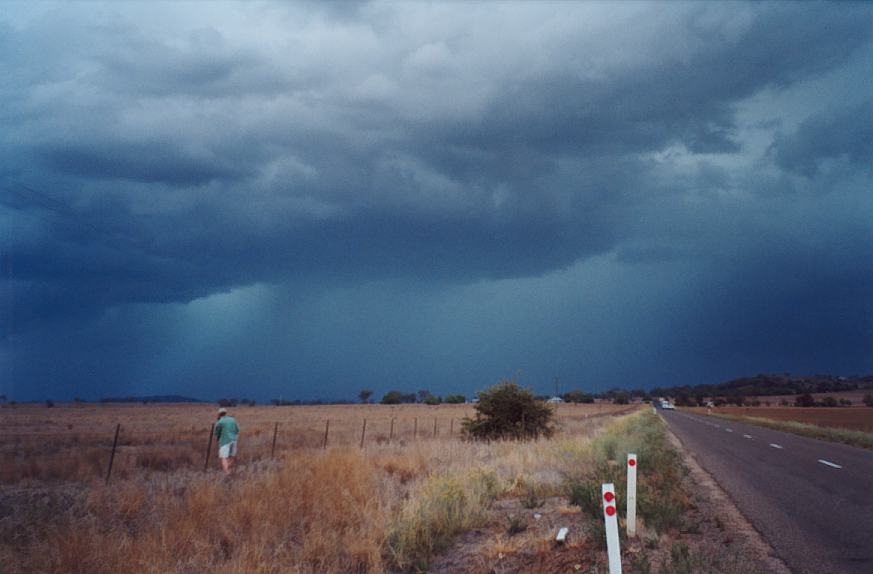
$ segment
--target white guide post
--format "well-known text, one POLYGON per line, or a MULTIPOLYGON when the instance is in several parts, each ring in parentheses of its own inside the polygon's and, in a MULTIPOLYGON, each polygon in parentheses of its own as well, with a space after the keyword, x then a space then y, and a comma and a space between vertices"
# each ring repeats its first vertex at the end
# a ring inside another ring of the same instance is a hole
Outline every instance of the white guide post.
POLYGON ((606 483, 602 485, 602 498, 603 502, 609 569, 609 574, 622 574, 618 529, 616 501, 614 484, 610 483, 606 483))
POLYGON ((630 539, 636 536, 636 507, 637 473, 637 454, 629 453, 627 458, 627 534, 630 539))

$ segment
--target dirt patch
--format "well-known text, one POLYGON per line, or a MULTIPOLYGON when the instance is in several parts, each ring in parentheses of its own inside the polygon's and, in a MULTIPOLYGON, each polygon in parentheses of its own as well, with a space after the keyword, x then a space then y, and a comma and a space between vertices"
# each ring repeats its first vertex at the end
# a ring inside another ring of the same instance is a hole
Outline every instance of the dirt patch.
POLYGON ((564 497, 551 497, 542 500, 542 505, 537 508, 526 508, 520 498, 498 500, 492 509, 492 520, 484 527, 467 533, 458 539, 452 547, 435 560, 428 572, 439 574, 496 574, 526 572, 588 572, 593 565, 595 550, 583 531, 580 509, 568 506, 564 497), (554 540, 560 527, 568 527, 569 533, 565 543, 559 544, 554 540), (521 532, 511 532, 523 528, 521 532))

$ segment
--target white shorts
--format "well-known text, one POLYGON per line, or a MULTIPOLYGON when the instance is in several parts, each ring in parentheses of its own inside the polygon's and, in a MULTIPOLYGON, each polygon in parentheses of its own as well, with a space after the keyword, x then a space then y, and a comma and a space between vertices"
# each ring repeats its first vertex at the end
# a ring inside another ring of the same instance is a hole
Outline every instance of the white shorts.
POLYGON ((227 444, 219 447, 218 454, 218 458, 224 458, 235 457, 237 453, 237 440, 227 444))

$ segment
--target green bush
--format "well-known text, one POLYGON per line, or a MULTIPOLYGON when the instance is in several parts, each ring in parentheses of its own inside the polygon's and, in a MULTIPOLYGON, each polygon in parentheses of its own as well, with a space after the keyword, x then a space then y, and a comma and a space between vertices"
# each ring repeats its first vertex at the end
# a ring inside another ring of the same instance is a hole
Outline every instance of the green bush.
POLYGON ((444 402, 451 404, 462 404, 466 402, 466 397, 461 394, 450 394, 445 397, 444 402))
POLYGON ((474 418, 465 418, 462 423, 462 430, 467 438, 482 440, 507 439, 535 439, 541 436, 549 437, 554 433, 551 424, 554 412, 545 403, 536 400, 532 392, 522 388, 513 380, 505 380, 478 394, 479 401, 475 407, 476 413, 474 418))

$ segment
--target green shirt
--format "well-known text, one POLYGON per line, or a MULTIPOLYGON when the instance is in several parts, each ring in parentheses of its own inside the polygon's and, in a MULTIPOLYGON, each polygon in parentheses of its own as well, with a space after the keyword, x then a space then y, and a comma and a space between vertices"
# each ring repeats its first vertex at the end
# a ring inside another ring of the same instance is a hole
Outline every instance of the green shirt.
POLYGON ((232 417, 227 415, 220 418, 214 425, 214 435, 219 438, 218 446, 223 446, 235 441, 236 441, 240 430, 236 420, 232 417))

